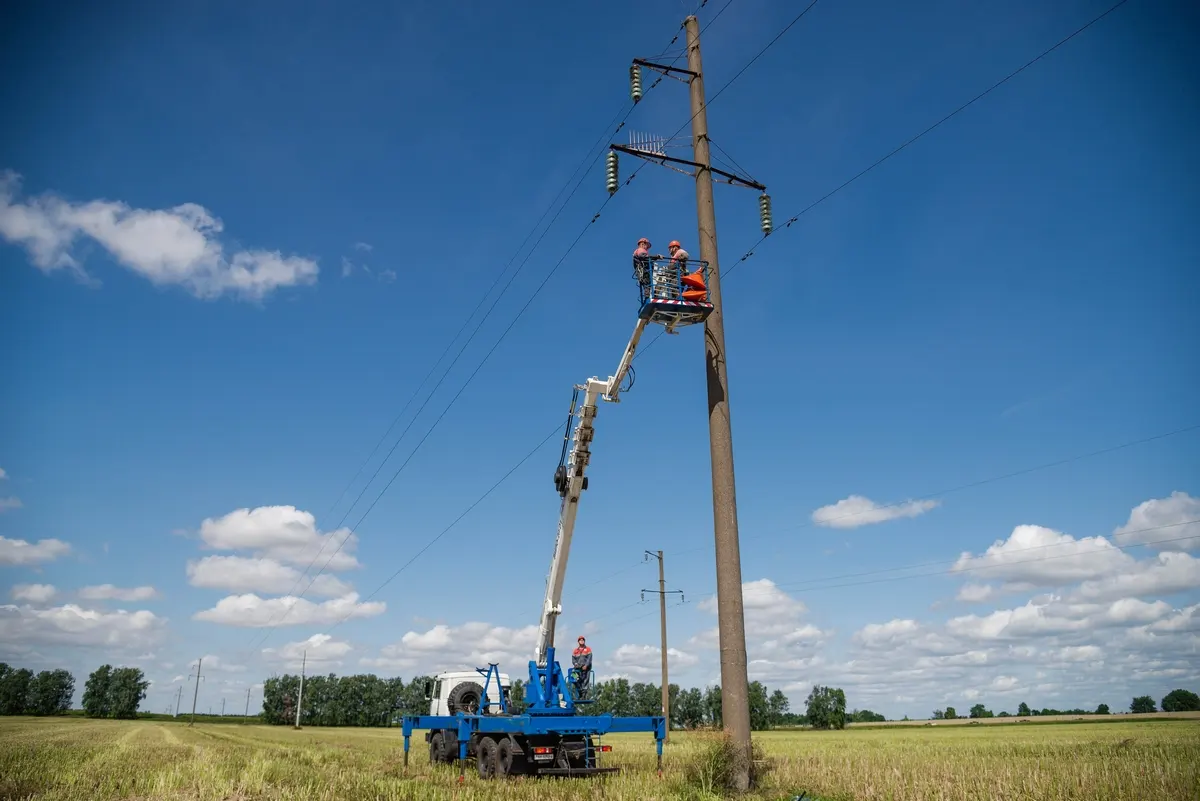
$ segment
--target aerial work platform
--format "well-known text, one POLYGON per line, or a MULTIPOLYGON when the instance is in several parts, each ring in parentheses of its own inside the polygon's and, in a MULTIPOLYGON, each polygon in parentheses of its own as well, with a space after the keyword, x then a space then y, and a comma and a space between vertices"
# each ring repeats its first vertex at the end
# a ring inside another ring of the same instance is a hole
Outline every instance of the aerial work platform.
POLYGON ((677 328, 704 322, 714 309, 707 290, 710 264, 701 260, 680 260, 661 257, 652 257, 635 265, 634 274, 638 281, 639 303, 639 319, 665 326, 668 333, 676 333, 677 328))

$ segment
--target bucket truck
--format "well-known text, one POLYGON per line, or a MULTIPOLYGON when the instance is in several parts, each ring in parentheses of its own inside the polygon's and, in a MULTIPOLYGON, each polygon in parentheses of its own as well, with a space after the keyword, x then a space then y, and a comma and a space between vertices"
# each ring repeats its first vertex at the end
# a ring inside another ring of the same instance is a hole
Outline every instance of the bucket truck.
POLYGON ((600 765, 599 754, 612 750, 598 741, 609 732, 653 732, 660 771, 667 722, 661 715, 635 717, 585 713, 586 705, 594 702, 584 688, 569 680, 555 658, 555 631, 580 498, 589 485, 585 472, 590 460, 595 418, 601 401, 617 403, 641 337, 649 323, 662 324, 668 333, 677 333, 676 328, 701 322, 713 311, 706 294, 707 262, 678 263, 656 258, 654 282, 639 281, 639 317, 615 373, 606 379, 594 377, 575 387, 567 430, 577 417, 570 448, 554 473, 554 483, 561 500, 557 534, 546 585, 534 655, 528 664, 523 713, 509 713, 511 680, 493 663, 486 668, 437 674, 425 687, 430 714, 403 717, 404 765, 407 767, 412 730, 425 728, 431 764, 458 762, 461 781, 468 757, 474 757, 481 778, 495 778, 512 775, 581 776, 618 772, 619 768, 600 765))

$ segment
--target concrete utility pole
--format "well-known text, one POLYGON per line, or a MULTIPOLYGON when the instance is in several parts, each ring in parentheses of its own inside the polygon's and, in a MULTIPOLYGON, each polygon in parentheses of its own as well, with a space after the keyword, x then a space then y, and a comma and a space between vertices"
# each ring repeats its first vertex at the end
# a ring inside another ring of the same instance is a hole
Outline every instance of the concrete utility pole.
POLYGON ((226 700, 223 696, 222 700, 222 704, 221 715, 223 718, 225 714, 225 706, 226 700))
POLYGON ((675 169, 686 166, 695 172, 700 262, 708 264, 707 284, 708 300, 714 307, 705 320, 705 348, 715 546, 723 724, 740 756, 731 789, 749 790, 751 749, 746 645, 726 353, 713 191, 714 175, 728 183, 760 190, 759 206, 761 227, 765 236, 772 231, 770 200, 764 185, 748 177, 716 168, 711 163, 698 20, 694 15, 685 18, 687 69, 634 58, 630 73, 630 92, 635 104, 643 98, 639 68, 647 68, 669 76, 685 75, 690 89, 693 160, 667 155, 672 137, 648 137, 631 134, 631 145, 610 144, 605 183, 610 195, 619 189, 616 152, 622 152, 675 169))
POLYGON ((688 67, 694 74, 690 82, 694 160, 699 165, 696 171, 696 192, 700 259, 709 263, 708 290, 714 309, 705 322, 705 343, 716 566, 723 724, 740 753, 734 779, 735 790, 748 790, 751 738, 748 699, 748 678, 739 541, 723 313, 703 74, 697 17, 693 15, 685 19, 688 67))
POLYGON ((177 700, 174 706, 174 717, 178 717, 180 713, 181 696, 182 690, 182 684, 178 689, 177 696, 177 700))
POLYGON ((248 687, 246 697, 246 705, 244 717, 248 720, 248 711, 250 699, 251 691, 248 687))
MULTIPOLYGON (((670 708, 666 612, 665 595, 666 597, 663 551, 651 552, 647 550, 645 554, 649 557, 654 557, 658 559, 659 577, 660 616, 661 637, 662 705, 662 712, 667 724, 666 735, 663 742, 669 742, 670 720, 670 708)), ((682 591, 673 589, 672 593, 680 593, 682 598, 682 591)), ((647 590, 643 590, 643 597, 647 590)))
MULTIPOLYGON (((194 726, 195 713, 198 696, 198 690, 199 684, 202 679, 201 671, 202 659, 201 657, 198 661, 196 670, 195 679, 196 682, 194 694, 193 705, 189 726, 194 726)), ((189 675, 189 679, 193 678, 189 675)))
POLYGON ((304 674, 306 663, 306 648, 302 656, 302 670, 300 680, 299 690, 297 700, 296 717, 294 729, 300 729, 301 709, 304 678, 304 674))

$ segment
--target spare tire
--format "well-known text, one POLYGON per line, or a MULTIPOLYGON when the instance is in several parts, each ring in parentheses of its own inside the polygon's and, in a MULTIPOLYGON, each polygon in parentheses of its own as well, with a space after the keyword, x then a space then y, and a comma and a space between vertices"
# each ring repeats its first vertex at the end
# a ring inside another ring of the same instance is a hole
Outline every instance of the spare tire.
POLYGON ((478 714, 483 694, 483 687, 476 682, 464 682, 455 686, 449 694, 447 703, 449 714, 454 715, 460 712, 466 715, 478 714))

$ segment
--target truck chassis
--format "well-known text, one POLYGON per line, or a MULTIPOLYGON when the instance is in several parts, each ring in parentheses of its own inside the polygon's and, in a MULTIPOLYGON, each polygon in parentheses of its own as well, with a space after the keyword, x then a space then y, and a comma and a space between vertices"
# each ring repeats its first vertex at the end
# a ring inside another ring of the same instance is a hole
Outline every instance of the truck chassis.
POLYGON ((428 744, 430 762, 437 765, 458 762, 460 778, 464 776, 467 759, 474 758, 480 778, 499 778, 507 776, 563 776, 578 777, 617 772, 619 768, 600 765, 600 754, 610 752, 612 748, 594 741, 607 733, 652 731, 655 736, 659 771, 666 731, 664 717, 619 717, 611 715, 458 715, 451 716, 405 716, 402 723, 405 768, 408 763, 411 736, 414 729, 426 729, 425 740, 428 744))

